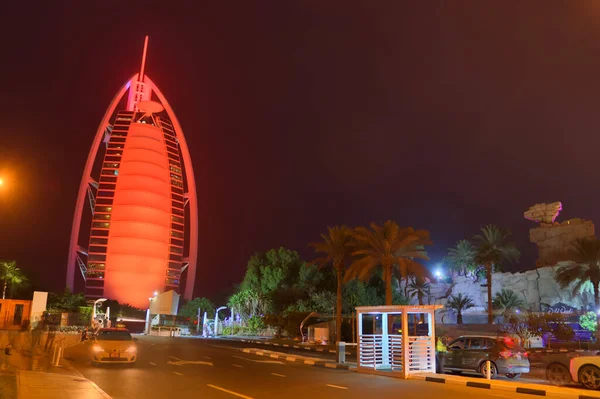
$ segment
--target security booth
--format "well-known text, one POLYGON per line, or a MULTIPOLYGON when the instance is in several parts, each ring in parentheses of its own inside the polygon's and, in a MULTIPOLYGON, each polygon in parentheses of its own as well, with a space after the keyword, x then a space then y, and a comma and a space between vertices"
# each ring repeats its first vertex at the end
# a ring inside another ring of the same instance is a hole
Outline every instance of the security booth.
POLYGON ((435 310, 444 307, 440 305, 394 305, 392 306, 357 307, 357 328, 358 336, 357 371, 363 372, 392 374, 401 378, 408 378, 411 373, 435 373, 436 369, 435 348, 435 310))

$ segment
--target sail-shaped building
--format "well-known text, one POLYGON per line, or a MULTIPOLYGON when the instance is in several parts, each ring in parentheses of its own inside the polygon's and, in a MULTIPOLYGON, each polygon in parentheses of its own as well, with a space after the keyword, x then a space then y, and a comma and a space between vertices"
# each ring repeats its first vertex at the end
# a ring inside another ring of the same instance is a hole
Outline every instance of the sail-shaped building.
POLYGON ((149 298, 156 292, 175 290, 188 299, 192 299, 196 270, 198 235, 198 216, 196 190, 191 158, 182 129, 171 107, 161 91, 145 73, 145 64, 148 40, 146 36, 140 72, 132 76, 119 90, 106 111, 97 131, 87 159, 78 194, 72 226, 67 269, 67 287, 74 291, 77 269, 81 272, 85 286, 85 294, 88 299, 109 298, 141 308, 147 308, 149 298), (82 231, 82 221, 90 212, 83 212, 87 203, 91 207, 90 231, 82 231), (187 273, 185 287, 180 287, 183 273, 187 273))

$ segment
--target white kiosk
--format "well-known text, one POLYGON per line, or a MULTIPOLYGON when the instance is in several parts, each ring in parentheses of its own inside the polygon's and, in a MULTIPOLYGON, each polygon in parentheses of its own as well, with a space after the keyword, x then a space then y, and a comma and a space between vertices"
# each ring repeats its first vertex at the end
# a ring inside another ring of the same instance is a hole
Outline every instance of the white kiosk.
POLYGON ((392 306, 357 307, 357 326, 358 336, 357 371, 362 372, 392 374, 401 378, 406 378, 413 373, 436 373, 435 346, 435 310, 444 307, 440 305, 394 305, 392 306))

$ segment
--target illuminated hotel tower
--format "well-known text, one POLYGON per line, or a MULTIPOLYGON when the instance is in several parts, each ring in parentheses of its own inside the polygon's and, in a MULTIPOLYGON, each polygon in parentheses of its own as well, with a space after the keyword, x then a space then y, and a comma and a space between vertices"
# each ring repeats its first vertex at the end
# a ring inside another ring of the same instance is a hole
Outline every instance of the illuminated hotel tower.
POLYGON ((80 270, 85 282, 85 296, 91 299, 103 297, 117 300, 141 308, 146 308, 153 292, 174 289, 188 299, 192 298, 196 271, 198 223, 196 190, 190 154, 181 128, 173 111, 161 91, 144 73, 148 38, 146 36, 140 73, 133 76, 121 88, 106 111, 97 131, 87 160, 79 190, 72 227, 67 274, 67 287, 74 291, 76 269, 80 270), (87 249, 79 245, 81 221, 84 216, 83 207, 87 201, 90 205, 92 220, 87 249), (185 289, 180 290, 181 274, 187 272, 185 289), (100 147, 104 153, 100 168, 97 159, 100 147), (96 178, 92 176, 97 169, 101 170, 96 178))

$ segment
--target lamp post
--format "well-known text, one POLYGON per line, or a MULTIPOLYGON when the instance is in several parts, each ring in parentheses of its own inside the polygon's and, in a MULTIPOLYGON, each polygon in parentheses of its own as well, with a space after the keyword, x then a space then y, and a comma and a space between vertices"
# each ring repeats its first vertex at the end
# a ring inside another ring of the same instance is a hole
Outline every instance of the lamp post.
POLYGON ((92 314, 92 318, 91 322, 93 326, 93 324, 96 318, 96 310, 98 303, 101 303, 107 300, 106 298, 100 298, 95 301, 94 301, 92 314))
POLYGON ((227 308, 226 306, 222 306, 218 308, 217 308, 215 313, 214 332, 215 338, 218 334, 218 314, 220 310, 223 310, 227 308))

